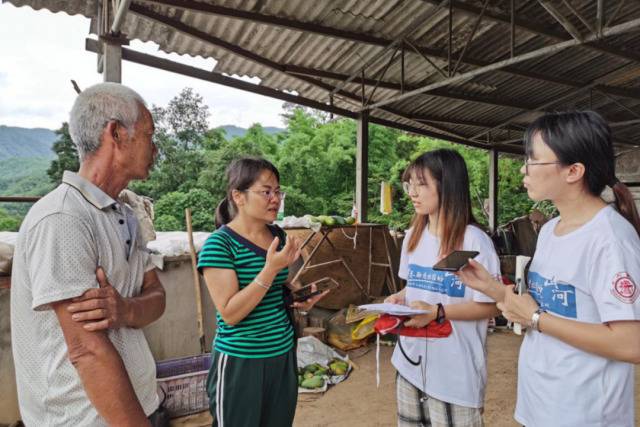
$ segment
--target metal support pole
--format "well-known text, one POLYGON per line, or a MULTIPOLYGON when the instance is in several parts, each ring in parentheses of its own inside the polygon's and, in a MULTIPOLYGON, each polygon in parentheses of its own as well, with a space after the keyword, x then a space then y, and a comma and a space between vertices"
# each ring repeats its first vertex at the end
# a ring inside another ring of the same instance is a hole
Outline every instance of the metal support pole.
POLYGON ((121 83, 122 73, 122 48, 121 43, 104 40, 103 47, 103 56, 104 60, 103 71, 103 82, 110 82, 121 83))
POLYGON ((604 27, 605 13, 604 9, 603 0, 597 0, 597 5, 596 28, 598 37, 602 37, 602 30, 604 27))
POLYGON ((510 56, 512 59, 515 55, 515 36, 516 38, 515 29, 515 0, 510 0, 510 56))
POLYGON ((364 107, 365 103, 365 69, 363 68, 362 67, 361 76, 362 83, 361 88, 361 102, 364 107))
POLYGON ((448 26, 448 48, 447 52, 448 68, 447 67, 448 76, 451 77, 452 75, 452 42, 453 20, 453 0, 449 2, 448 26))
MULTIPOLYGON (((109 37, 120 38, 120 31, 130 7, 132 0, 120 0, 115 7, 114 19, 107 36, 109 37)), ((104 36, 107 28, 102 28, 103 25, 108 25, 109 13, 109 0, 104 0, 104 3, 98 8, 98 24, 99 28, 98 32, 98 36, 104 36)), ((104 65, 105 59, 103 55, 99 53, 98 58, 98 73, 101 73, 105 76, 103 81, 121 82, 121 76, 117 80, 111 80, 107 79, 107 72, 104 65)), ((120 58, 119 62, 121 63, 122 54, 120 49, 118 54, 120 58)), ((103 52, 106 56, 106 45, 103 52)), ((121 69, 121 65, 118 67, 121 69)))
MULTIPOLYGON (((333 94, 330 94, 329 97, 329 101, 331 109, 333 109, 334 105, 334 98, 333 94)), ((330 112, 330 120, 333 120, 334 116, 333 112, 330 112)))
POLYGON ((368 147, 369 143, 368 126, 368 112, 365 111, 358 115, 357 124, 357 142, 356 165, 356 205, 358 212, 358 221, 361 223, 367 223, 368 191, 368 147))
POLYGON ((404 93, 405 72, 405 45, 404 40, 401 45, 401 75, 400 90, 401 94, 404 93))
POLYGON ((489 152, 489 226, 492 232, 496 231, 498 224, 498 181, 499 177, 498 164, 499 159, 498 154, 498 150, 492 148, 489 152))

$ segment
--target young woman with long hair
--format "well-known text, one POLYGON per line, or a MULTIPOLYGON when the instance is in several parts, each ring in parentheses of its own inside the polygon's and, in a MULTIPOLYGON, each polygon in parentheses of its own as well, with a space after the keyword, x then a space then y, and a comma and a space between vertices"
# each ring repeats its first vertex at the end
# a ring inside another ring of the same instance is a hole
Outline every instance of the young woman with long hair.
MULTIPOLYGON (((300 255, 300 246, 298 240, 289 238, 282 229, 272 224, 275 220, 283 194, 280 188, 278 171, 272 163, 260 158, 241 158, 231 163, 227 171, 227 196, 218 206, 216 212, 216 231, 209 237, 200 253, 198 267, 202 272, 217 311, 217 330, 213 348, 213 360, 207 383, 211 412, 214 418, 213 426, 290 426, 293 422, 297 400, 297 374, 294 327, 288 309, 292 304, 285 298, 289 292, 286 286, 288 268, 300 255)), ((321 294, 301 303, 292 305, 306 311, 325 294, 321 294)))
POLYGON ((453 332, 447 338, 414 338, 398 336, 400 342, 393 355, 392 362, 398 372, 397 383, 398 426, 481 426, 486 376, 485 343, 489 319, 497 314, 495 302, 482 293, 469 288, 452 273, 437 271, 432 268, 435 263, 455 250, 474 250, 480 253, 477 260, 496 276, 500 275, 498 258, 491 240, 476 224, 472 212, 467 168, 462 156, 453 150, 441 149, 425 153, 412 162, 404 172, 403 185, 414 206, 415 213, 411 226, 404 239, 398 276, 407 280, 406 288, 387 298, 386 302, 410 305, 414 307, 429 310, 428 314, 414 316, 405 325, 411 327, 422 327, 434 321, 441 323, 447 320, 451 321, 453 332))
POLYGON ((527 326, 527 332, 520 350, 518 366, 518 389, 515 419, 528 427, 547 426, 634 426, 634 364, 640 362, 640 288, 640 220, 630 192, 615 176, 615 160, 610 128, 602 117, 594 111, 546 114, 534 121, 525 134, 527 158, 522 169, 524 186, 532 200, 551 200, 559 212, 559 216, 546 223, 541 229, 527 279, 529 292, 523 295, 515 295, 511 289, 498 284, 482 266, 472 260, 458 275, 466 284, 494 298, 506 318, 527 326), (611 188, 615 197, 615 205, 609 205, 600 197, 606 186, 611 188))

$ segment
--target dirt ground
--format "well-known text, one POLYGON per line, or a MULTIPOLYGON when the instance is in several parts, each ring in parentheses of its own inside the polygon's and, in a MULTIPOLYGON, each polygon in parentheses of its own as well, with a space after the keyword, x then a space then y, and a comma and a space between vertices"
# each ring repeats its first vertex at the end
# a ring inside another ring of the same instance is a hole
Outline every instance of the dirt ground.
MULTIPOLYGON (((380 387, 376 390, 375 367, 375 345, 370 345, 368 353, 354 359, 357 367, 346 381, 330 388, 327 392, 321 395, 300 394, 294 427, 314 427, 318 426, 353 427, 392 426, 396 425, 395 380, 395 372, 390 363, 390 359, 393 349, 382 345, 380 355, 380 387)), ((488 336, 488 381, 485 402, 484 422, 487 427, 507 427, 518 426, 513 419, 516 391, 516 364, 521 338, 509 331, 498 330, 488 336)), ((174 421, 173 427, 211 425, 211 419, 206 412, 198 415, 174 421)), ((636 408, 640 408, 640 372, 636 369, 636 408)), ((640 410, 636 410, 636 425, 640 425, 640 410)))

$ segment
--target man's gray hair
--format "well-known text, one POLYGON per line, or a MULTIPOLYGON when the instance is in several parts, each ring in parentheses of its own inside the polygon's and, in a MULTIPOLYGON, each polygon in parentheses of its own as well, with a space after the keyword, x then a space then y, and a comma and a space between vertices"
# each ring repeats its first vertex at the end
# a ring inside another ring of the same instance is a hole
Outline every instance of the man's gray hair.
POLYGON ((131 135, 134 130, 134 126, 140 116, 141 110, 140 106, 147 106, 140 95, 131 89, 121 84, 108 82, 94 85, 84 90, 78 95, 70 112, 69 127, 70 136, 77 147, 80 159, 83 160, 89 155, 97 151, 100 147, 102 134, 105 127, 110 120, 116 120, 127 129, 131 135))

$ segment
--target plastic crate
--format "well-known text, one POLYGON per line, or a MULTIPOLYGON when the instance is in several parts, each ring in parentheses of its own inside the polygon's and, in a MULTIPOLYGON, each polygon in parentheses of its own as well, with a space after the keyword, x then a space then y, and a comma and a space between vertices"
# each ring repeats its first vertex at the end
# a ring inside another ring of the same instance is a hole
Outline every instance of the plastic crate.
POLYGON ((203 411, 209 409, 209 402, 206 389, 206 382, 211 362, 211 353, 197 356, 163 361, 156 363, 158 389, 161 400, 170 417, 173 418, 203 411))

